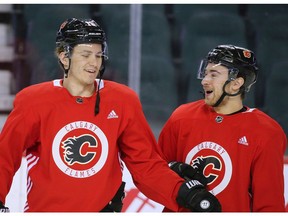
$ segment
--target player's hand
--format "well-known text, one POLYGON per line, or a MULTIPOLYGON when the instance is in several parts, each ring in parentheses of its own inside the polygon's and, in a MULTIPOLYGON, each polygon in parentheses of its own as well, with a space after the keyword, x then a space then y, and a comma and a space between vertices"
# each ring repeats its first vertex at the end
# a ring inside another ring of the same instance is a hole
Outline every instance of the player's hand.
POLYGON ((168 164, 171 169, 175 172, 181 177, 187 180, 197 180, 202 183, 202 184, 206 186, 207 184, 207 178, 203 175, 204 174, 197 169, 195 169, 190 165, 185 163, 173 161, 168 164))
POLYGON ((2 202, 0 200, 0 213, 9 213, 10 212, 9 208, 4 206, 2 202))
POLYGON ((189 209, 194 212, 221 212, 221 205, 217 198, 208 191, 205 188, 203 184, 196 180, 191 180, 189 181, 185 181, 180 187, 176 200, 179 205, 188 209, 189 209))

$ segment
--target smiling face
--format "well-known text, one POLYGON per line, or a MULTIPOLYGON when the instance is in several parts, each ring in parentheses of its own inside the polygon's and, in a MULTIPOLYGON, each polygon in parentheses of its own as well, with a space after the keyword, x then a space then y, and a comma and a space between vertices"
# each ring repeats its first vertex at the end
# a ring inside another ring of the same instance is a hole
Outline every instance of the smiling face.
MULTIPOLYGON (((212 63, 208 63, 208 64, 205 70, 205 74, 201 82, 202 85, 204 90, 205 96, 205 101, 207 105, 213 106, 218 100, 221 96, 223 92, 223 87, 225 83, 228 79, 228 68, 223 66, 219 64, 212 63)), ((226 99, 224 98, 223 102, 226 99)))
POLYGON ((84 85, 86 85, 93 84, 99 72, 102 62, 102 53, 101 44, 80 44, 76 46, 75 45, 71 58, 71 63, 69 73, 69 77, 70 81, 71 79, 84 85))
MULTIPOLYGON (((101 44, 77 44, 73 49, 72 54, 70 60, 70 68, 68 72, 68 77, 65 82, 71 82, 77 85, 89 85, 93 84, 98 74, 102 64, 102 48, 101 44)), ((64 54, 67 54, 63 52, 59 54, 59 58, 62 63, 66 69, 69 67, 69 58, 64 54)))
POLYGON ((75 46, 70 54, 70 59, 69 57, 69 53, 62 52, 57 56, 61 62, 66 70, 69 68, 68 76, 64 78, 63 85, 72 95, 77 96, 90 96, 94 93, 95 87, 95 80, 98 75, 101 68, 103 56, 102 48, 101 44, 79 44, 75 46), (70 69, 69 67, 70 63, 70 69))
POLYGON ((205 103, 210 106, 213 106, 214 110, 219 113, 225 114, 229 114, 239 110, 243 107, 240 91, 241 86, 244 84, 244 80, 242 77, 238 77, 231 75, 234 72, 221 64, 208 63, 204 71, 201 83, 205 94, 205 103), (217 107, 215 105, 221 97, 223 93, 223 86, 225 86, 225 90, 226 95, 217 107), (229 80, 229 82, 225 85, 225 82, 229 80), (228 75, 230 71, 230 76, 228 75))

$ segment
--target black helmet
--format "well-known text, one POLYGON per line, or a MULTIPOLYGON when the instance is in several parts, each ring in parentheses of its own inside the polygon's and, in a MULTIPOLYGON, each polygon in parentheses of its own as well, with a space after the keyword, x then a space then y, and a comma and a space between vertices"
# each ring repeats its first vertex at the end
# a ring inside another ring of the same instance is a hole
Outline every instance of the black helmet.
POLYGON ((211 62, 218 64, 219 63, 224 66, 226 66, 229 70, 229 79, 230 81, 238 77, 243 77, 245 81, 244 84, 245 91, 248 92, 251 86, 256 82, 258 73, 258 69, 256 59, 253 52, 245 48, 239 47, 232 45, 219 45, 208 53, 207 57, 201 63, 198 73, 198 78, 203 78, 204 71, 208 63, 211 62))
POLYGON ((102 47, 104 59, 108 58, 107 52, 107 48, 105 32, 102 29, 94 20, 90 19, 82 19, 70 18, 68 19, 62 23, 57 33, 56 40, 56 47, 61 47, 65 48, 69 47, 69 49, 73 48, 75 45, 83 43, 95 43, 102 44, 102 47))

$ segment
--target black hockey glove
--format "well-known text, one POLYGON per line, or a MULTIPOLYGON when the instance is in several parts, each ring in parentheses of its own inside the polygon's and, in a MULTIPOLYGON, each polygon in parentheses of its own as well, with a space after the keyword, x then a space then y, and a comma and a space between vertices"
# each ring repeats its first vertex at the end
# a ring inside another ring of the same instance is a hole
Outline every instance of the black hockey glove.
POLYGON ((0 200, 0 213, 9 213, 10 212, 9 208, 4 206, 2 202, 0 200))
POLYGON ((178 175, 186 180, 197 180, 202 183, 202 184, 206 186, 207 184, 207 178, 204 176, 202 172, 197 169, 195 169, 190 165, 185 163, 173 161, 168 164, 171 169, 178 174, 178 175))
POLYGON ((191 210, 191 211, 196 212, 221 212, 221 205, 215 196, 205 189, 204 185, 199 182, 199 181, 195 180, 191 180, 189 181, 185 181, 180 187, 176 200, 179 205, 191 210))
POLYGON ((117 192, 113 198, 100 212, 121 212, 121 211, 123 207, 123 200, 125 197, 125 182, 122 182, 122 183, 119 188, 117 192))

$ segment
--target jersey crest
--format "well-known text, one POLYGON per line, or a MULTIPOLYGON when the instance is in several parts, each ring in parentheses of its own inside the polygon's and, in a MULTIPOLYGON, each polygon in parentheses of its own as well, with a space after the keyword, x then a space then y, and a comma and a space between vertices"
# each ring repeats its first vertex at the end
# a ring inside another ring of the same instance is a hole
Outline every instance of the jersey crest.
POLYGON ((61 129, 58 132, 53 140, 52 153, 54 161, 58 168, 65 174, 71 177, 76 178, 86 178, 90 177, 94 175, 101 170, 105 163, 107 159, 108 155, 108 141, 105 135, 99 127, 92 123, 84 121, 79 121, 75 122, 72 122, 66 125, 61 129))
POLYGON ((216 195, 223 191, 231 180, 232 172, 232 163, 229 155, 225 149, 220 145, 216 143, 208 141, 205 141, 195 146, 186 156, 185 163, 190 164, 194 168, 196 168, 200 170, 206 178, 207 186, 209 190, 212 194, 216 195))

